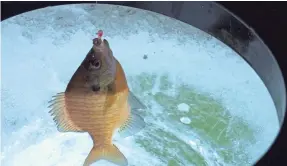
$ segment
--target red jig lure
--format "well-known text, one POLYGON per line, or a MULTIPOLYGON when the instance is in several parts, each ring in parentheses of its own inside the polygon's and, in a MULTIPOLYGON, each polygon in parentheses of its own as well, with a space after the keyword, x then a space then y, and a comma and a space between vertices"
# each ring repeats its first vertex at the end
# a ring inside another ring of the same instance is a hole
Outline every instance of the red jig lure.
POLYGON ((94 39, 93 40, 93 44, 98 45, 102 42, 103 31, 101 30, 100 29, 97 33, 98 37, 94 39))
POLYGON ((97 33, 99 39, 101 39, 101 38, 103 35, 103 31, 101 30, 100 29, 97 33))

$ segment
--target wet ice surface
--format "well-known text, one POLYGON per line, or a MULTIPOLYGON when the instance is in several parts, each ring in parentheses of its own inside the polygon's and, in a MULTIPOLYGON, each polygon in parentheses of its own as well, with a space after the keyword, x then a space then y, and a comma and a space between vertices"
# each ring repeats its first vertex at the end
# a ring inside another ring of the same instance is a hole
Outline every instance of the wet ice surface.
MULTIPOLYGON (((68 81, 91 47, 92 41, 99 29, 103 29, 104 37, 108 39, 116 57, 121 62, 126 74, 131 89, 149 109, 141 112, 149 126, 133 137, 122 139, 115 135, 114 142, 124 154, 131 165, 233 165, 249 165, 265 152, 278 131, 278 123, 271 98, 263 84, 253 70, 237 55, 230 49, 210 36, 190 26, 180 22, 175 24, 175 20, 149 12, 122 7, 102 5, 79 5, 48 8, 29 13, 1 22, 2 30, 2 99, 2 131, 1 159, 4 166, 49 166, 53 165, 66 166, 78 166, 82 164, 92 145, 91 140, 86 133, 59 133, 48 113, 47 102, 54 94, 65 90, 68 81), (180 117, 186 117, 191 119, 190 123, 184 124, 179 121, 180 117), (145 54, 148 58, 144 59, 145 54)), ((103 160, 93 165, 113 165, 103 160)))

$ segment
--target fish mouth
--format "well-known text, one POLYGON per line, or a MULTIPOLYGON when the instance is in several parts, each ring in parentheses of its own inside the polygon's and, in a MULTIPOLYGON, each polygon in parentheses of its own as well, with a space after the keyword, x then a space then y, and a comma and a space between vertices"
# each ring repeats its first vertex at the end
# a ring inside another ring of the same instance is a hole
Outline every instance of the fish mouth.
POLYGON ((98 38, 94 38, 93 40, 93 44, 96 46, 100 46, 102 42, 102 39, 98 38))

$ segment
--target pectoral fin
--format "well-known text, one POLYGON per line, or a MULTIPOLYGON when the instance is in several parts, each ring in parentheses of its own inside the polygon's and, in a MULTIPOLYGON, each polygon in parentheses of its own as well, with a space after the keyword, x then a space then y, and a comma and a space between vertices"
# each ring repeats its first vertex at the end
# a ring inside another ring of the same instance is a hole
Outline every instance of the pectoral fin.
POLYGON ((135 109, 146 109, 147 107, 141 102, 140 101, 130 90, 129 92, 128 101, 130 105, 132 110, 135 109))
POLYGON ((125 138, 133 135, 137 133, 142 130, 145 126, 145 122, 143 118, 139 115, 132 111, 126 122, 120 127, 119 132, 120 136, 125 138))

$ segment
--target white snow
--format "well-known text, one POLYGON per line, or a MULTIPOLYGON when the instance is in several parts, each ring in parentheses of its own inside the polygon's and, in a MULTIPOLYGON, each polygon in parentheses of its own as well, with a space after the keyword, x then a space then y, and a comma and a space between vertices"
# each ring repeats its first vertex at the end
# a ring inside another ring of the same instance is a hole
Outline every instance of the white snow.
POLYGON ((185 112, 189 112, 190 107, 188 107, 190 106, 185 103, 182 103, 177 106, 177 107, 179 111, 185 112))
POLYGON ((194 141, 190 140, 189 142, 192 146, 196 146, 197 145, 194 141))
MULTIPOLYGON (((208 35, 190 26, 162 16, 151 14, 146 11, 137 10, 133 14, 121 16, 126 12, 126 7, 112 7, 108 5, 100 5, 95 11, 87 5, 72 5, 68 6, 51 7, 24 14, 1 22, 2 31, 1 52, 2 59, 1 100, 2 104, 1 157, 2 166, 29 166, 39 165, 44 166, 61 165, 77 166, 81 164, 92 146, 91 141, 87 135, 81 134, 61 134, 57 132, 51 118, 48 114, 47 101, 56 93, 63 91, 70 78, 90 48, 92 39, 99 28, 104 30, 104 35, 109 41, 115 55, 122 65, 128 76, 134 76, 143 73, 155 74, 159 75, 167 73, 174 84, 186 83, 191 85, 200 91, 209 93, 223 102, 232 114, 243 117, 254 126, 259 128, 258 143, 252 147, 255 160, 265 152, 274 139, 278 131, 279 127, 273 102, 265 86, 249 65, 232 50, 208 35), (143 60, 143 54, 148 54, 148 59, 143 60), (174 65, 175 61, 179 65, 174 65)), ((118 147, 126 156, 132 165, 163 165, 161 161, 141 148, 132 140, 117 140, 118 147)), ((187 110, 187 106, 179 106, 181 110, 187 110)), ((158 107, 155 102, 151 102, 154 108, 158 107)), ((152 92, 156 93, 159 89, 155 87, 152 92)), ((98 165, 107 165, 106 161, 98 165)))
POLYGON ((190 118, 186 117, 182 117, 181 116, 180 121, 185 124, 190 124, 191 122, 190 118))

